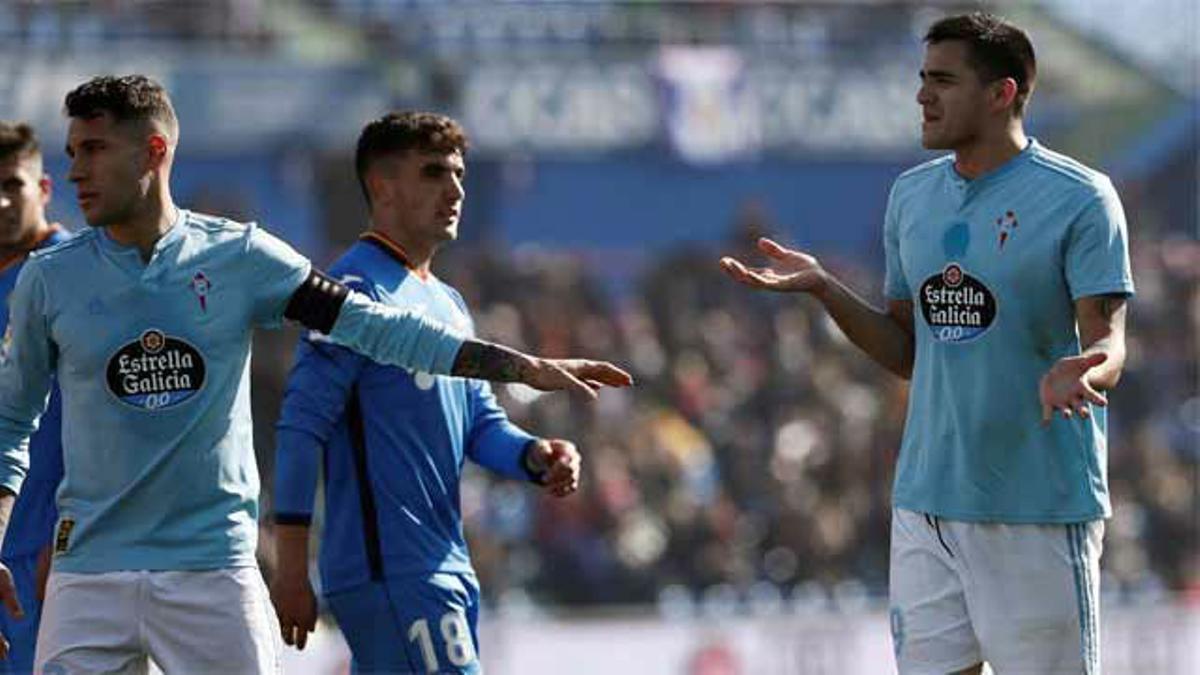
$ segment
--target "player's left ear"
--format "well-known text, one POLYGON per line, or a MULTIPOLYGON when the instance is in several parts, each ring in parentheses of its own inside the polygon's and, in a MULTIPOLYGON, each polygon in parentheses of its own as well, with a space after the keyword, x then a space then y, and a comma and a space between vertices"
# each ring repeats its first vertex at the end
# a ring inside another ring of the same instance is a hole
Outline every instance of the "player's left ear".
POLYGON ((989 88, 991 101, 993 110, 997 112, 1005 110, 1012 110, 1018 91, 1018 86, 1014 78, 1006 77, 994 81, 989 88))
POLYGON ((166 162, 169 150, 169 142, 165 135, 158 133, 151 133, 147 140, 148 168, 152 170, 158 169, 166 162))

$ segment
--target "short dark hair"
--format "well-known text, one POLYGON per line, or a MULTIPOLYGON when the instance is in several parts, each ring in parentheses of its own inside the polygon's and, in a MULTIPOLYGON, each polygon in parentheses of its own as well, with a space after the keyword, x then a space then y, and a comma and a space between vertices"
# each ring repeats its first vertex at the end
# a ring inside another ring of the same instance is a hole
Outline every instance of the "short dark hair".
POLYGON ((14 156, 19 159, 30 157, 41 158, 41 151, 35 131, 31 126, 23 122, 13 122, 0 120, 0 160, 5 160, 14 156))
POLYGON ((68 117, 83 119, 92 119, 107 112, 118 122, 161 122, 174 135, 178 135, 178 120, 168 94, 161 84, 150 78, 139 74, 122 76, 96 76, 67 93, 65 100, 65 110, 68 117))
POLYGON ((969 63, 982 82, 988 83, 1010 76, 1017 83, 1017 94, 1014 101, 1014 113, 1019 116, 1023 114, 1027 101, 1035 86, 1037 71, 1035 53, 1031 42, 1025 31, 1004 19, 986 12, 975 12, 967 14, 949 16, 934 23, 923 38, 926 43, 935 44, 945 41, 961 41, 967 45, 969 63))
POLYGON ((356 172, 361 189, 369 206, 372 200, 366 186, 366 174, 373 164, 380 159, 414 149, 424 152, 458 152, 465 155, 469 145, 466 133, 457 121, 447 116, 435 113, 410 111, 389 113, 368 123, 362 130, 357 143, 355 159, 356 172))

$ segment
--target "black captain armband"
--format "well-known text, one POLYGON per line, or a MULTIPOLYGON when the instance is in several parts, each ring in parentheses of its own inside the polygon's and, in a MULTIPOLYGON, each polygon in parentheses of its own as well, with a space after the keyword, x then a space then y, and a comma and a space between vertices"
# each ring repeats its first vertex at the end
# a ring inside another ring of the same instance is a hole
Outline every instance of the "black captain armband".
POLYGON ((314 268, 292 295, 284 311, 284 318, 298 322, 305 327, 328 335, 332 330, 343 304, 350 291, 348 287, 314 268))

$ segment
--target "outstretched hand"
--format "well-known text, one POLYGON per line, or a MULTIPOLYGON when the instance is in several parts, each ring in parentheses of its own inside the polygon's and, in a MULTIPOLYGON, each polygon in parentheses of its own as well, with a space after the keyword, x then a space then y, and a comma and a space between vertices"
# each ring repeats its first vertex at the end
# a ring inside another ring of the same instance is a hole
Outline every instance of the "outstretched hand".
POLYGON ((1094 354, 1066 357, 1057 361, 1041 379, 1039 385, 1039 396, 1042 408, 1042 425, 1050 424, 1055 412, 1061 413, 1064 419, 1070 419, 1076 415, 1085 420, 1090 416, 1089 403, 1101 406, 1107 406, 1107 399, 1090 385, 1087 379, 1087 374, 1090 369, 1103 363, 1108 358, 1103 352, 1094 354))
POLYGON ((535 358, 533 367, 529 369, 522 381, 529 386, 543 391, 566 390, 594 400, 600 387, 627 387, 633 385, 633 379, 630 374, 609 362, 580 359, 555 359, 535 358))
POLYGON ((769 260, 768 265, 761 267, 751 267, 732 257, 726 256, 720 259, 720 267, 736 281, 755 288, 779 292, 817 292, 825 285, 825 273, 816 258, 800 250, 789 249, 768 238, 760 238, 757 243, 757 247, 769 260))

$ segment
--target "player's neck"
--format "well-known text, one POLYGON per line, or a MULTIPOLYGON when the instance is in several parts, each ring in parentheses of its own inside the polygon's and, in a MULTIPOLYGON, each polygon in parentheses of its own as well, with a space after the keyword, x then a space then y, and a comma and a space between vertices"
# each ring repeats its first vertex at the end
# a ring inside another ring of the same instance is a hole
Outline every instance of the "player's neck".
POLYGON ((424 241, 421 241, 411 237, 404 237, 402 233, 395 233, 400 236, 389 235, 404 251, 408 266, 423 279, 427 279, 430 274, 431 263, 436 251, 436 246, 424 241))
POLYGON ((404 228, 373 218, 372 229, 385 237, 393 244, 400 249, 406 265, 422 278, 428 278, 432 261, 437 249, 437 244, 420 237, 411 236, 404 228))
POLYGON ((982 135, 968 145, 955 149, 955 169, 962 176, 968 179, 974 179, 986 174, 1003 165, 1021 153, 1027 146, 1029 142, 1018 119, 1014 121, 996 132, 982 135))
POLYGON ((110 225, 107 229, 108 235, 120 245, 137 247, 144 262, 149 262, 155 246, 165 233, 171 229, 178 217, 178 209, 174 203, 168 190, 163 186, 161 189, 152 188, 151 192, 142 202, 131 216, 123 222, 110 225))

